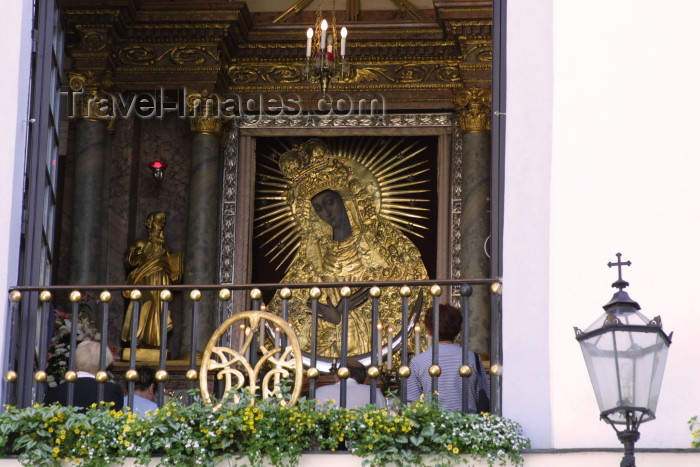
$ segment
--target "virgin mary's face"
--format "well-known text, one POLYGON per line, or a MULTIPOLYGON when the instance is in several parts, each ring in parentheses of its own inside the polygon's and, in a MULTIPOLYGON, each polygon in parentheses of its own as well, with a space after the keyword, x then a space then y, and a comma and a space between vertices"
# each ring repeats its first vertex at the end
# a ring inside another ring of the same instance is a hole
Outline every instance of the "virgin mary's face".
POLYGON ((347 224, 347 213, 341 197, 336 191, 330 190, 324 190, 313 197, 311 201, 315 211, 321 219, 335 229, 340 228, 347 224))

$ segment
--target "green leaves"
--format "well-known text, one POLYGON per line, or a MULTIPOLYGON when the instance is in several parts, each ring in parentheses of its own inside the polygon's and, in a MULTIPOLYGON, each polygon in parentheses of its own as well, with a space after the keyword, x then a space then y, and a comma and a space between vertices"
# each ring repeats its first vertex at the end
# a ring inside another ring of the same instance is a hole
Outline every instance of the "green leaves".
POLYGON ((442 411, 434 404, 420 402, 390 410, 368 406, 352 410, 329 407, 317 408, 315 401, 300 400, 297 405, 291 406, 278 399, 259 400, 244 391, 231 398, 225 399, 217 410, 197 398, 188 406, 175 399, 146 418, 133 414, 95 406, 82 413, 68 407, 38 405, 23 409, 8 407, 0 415, 0 446, 6 446, 4 455, 17 455, 24 465, 56 466, 66 460, 88 467, 122 464, 126 457, 136 458, 138 465, 148 465, 154 457, 164 466, 213 466, 227 458, 233 466, 242 463, 254 466, 270 465, 282 467, 296 467, 303 452, 311 450, 346 450, 364 459, 363 465, 378 466, 454 465, 463 461, 463 456, 486 459, 490 464, 510 462, 515 465, 522 465, 521 451, 530 446, 518 424, 500 416, 466 414, 442 411))

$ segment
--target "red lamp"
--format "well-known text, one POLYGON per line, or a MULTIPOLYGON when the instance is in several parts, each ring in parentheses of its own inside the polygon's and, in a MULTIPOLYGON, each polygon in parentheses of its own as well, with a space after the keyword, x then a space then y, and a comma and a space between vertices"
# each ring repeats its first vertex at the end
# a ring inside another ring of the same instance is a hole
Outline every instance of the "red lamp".
POLYGON ((152 170, 153 176, 156 182, 160 182, 163 178, 166 169, 168 165, 165 160, 155 160, 149 164, 150 169, 152 170))

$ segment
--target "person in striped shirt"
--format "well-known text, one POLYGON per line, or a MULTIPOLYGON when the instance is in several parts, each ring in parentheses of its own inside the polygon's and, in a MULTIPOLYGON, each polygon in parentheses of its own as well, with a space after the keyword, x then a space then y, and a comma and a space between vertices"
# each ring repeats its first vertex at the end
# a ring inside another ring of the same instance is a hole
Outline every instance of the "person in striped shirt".
MULTIPOLYGON (((437 395, 437 401, 444 410, 457 411, 462 411, 462 394, 463 384, 467 385, 468 412, 477 413, 477 407, 476 403, 479 386, 478 379, 488 382, 485 373, 477 378, 477 368, 483 369, 483 365, 476 365, 476 359, 480 357, 475 352, 469 352, 469 365, 473 371, 470 377, 462 377, 459 373, 459 369, 462 365, 462 347, 454 342, 460 332, 462 323, 462 313, 452 305, 442 304, 439 307, 439 338, 438 359, 437 363, 441 369, 441 373, 438 378, 436 391, 437 395)), ((409 364, 411 372, 407 382, 407 401, 412 402, 418 400, 425 394, 426 401, 432 394, 432 377, 429 373, 429 369, 433 363, 433 350, 431 346, 427 350, 414 357, 409 364)), ((429 335, 433 336, 433 307, 426 312, 424 323, 426 331, 429 335)))

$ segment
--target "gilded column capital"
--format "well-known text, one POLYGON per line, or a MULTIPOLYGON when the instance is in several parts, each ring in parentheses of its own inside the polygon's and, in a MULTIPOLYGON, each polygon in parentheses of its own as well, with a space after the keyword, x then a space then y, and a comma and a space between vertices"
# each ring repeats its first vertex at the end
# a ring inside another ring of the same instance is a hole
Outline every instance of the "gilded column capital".
POLYGON ((222 120, 218 113, 218 108, 219 98, 216 94, 210 93, 205 89, 200 92, 187 93, 187 104, 190 116, 190 128, 192 132, 206 134, 212 134, 216 135, 220 134, 222 125, 222 120))
POLYGON ((69 86, 72 92, 72 100, 73 110, 77 117, 87 120, 101 121, 108 125, 113 127, 114 114, 113 109, 113 97, 105 91, 111 88, 113 84, 111 72, 107 71, 98 75, 92 71, 84 73, 77 73, 73 72, 69 73, 69 86))
POLYGON ((109 70, 99 74, 89 71, 84 73, 70 72, 69 75, 69 85, 72 91, 77 92, 84 92, 97 93, 100 89, 105 90, 113 87, 112 74, 109 70))
POLYGON ((221 119, 217 116, 212 116, 196 117, 190 116, 190 130, 195 133, 208 134, 218 135, 221 130, 221 119))
POLYGON ((491 127, 490 111, 491 107, 491 95, 488 89, 472 87, 474 88, 463 88, 455 91, 455 101, 458 121, 463 132, 486 132, 490 131, 491 127))

